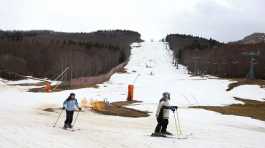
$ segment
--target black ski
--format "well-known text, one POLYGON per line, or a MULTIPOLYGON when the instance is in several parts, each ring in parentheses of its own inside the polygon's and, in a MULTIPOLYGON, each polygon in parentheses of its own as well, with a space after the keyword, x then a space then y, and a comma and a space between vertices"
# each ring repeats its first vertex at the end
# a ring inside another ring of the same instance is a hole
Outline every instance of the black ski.
POLYGON ((149 136, 154 137, 162 137, 166 138, 168 136, 158 133, 153 133, 149 136))
POLYGON ((153 137, 164 138, 168 138, 183 139, 188 139, 192 134, 193 133, 186 135, 179 135, 175 136, 177 135, 172 135, 158 134, 153 133, 149 136, 153 137))
POLYGON ((80 128, 74 129, 76 128, 63 128, 65 127, 61 128, 64 129, 64 130, 73 132, 81 130, 80 128))
POLYGON ((192 133, 188 134, 184 135, 184 134, 179 135, 167 136, 169 137, 179 139, 188 139, 191 135, 192 137, 192 133))

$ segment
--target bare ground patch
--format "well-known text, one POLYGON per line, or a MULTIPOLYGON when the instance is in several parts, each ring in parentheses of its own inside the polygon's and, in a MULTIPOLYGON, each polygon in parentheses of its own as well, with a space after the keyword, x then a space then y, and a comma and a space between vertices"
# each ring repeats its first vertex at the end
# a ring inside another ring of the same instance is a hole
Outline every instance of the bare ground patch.
MULTIPOLYGON (((125 106, 134 104, 135 103, 139 103, 139 101, 124 101, 109 103, 101 101, 97 101, 95 106, 91 106, 89 109, 94 112, 101 114, 108 115, 116 116, 129 117, 139 118, 140 117, 147 117, 149 116, 149 112, 145 111, 141 111, 139 110, 126 107, 125 106)), ((56 108, 48 107, 41 110, 48 112, 55 112, 61 108, 56 108)))
MULTIPOLYGON (((90 84, 75 86, 71 86, 67 84, 61 84, 57 86, 52 86, 52 92, 58 92, 66 90, 78 89, 85 88, 98 88, 100 87, 96 84, 90 84)), ((43 84, 43 87, 29 89, 28 91, 31 92, 46 92, 43 84)))
POLYGON ((46 84, 44 82, 40 82, 38 83, 28 83, 14 84, 8 84, 11 86, 17 86, 15 85, 22 86, 42 86, 46 84))
POLYGON ((128 73, 128 72, 127 68, 123 67, 116 72, 120 74, 127 73, 128 73))
POLYGON ((221 113, 227 115, 233 115, 249 117, 260 120, 265 121, 265 101, 261 101, 251 100, 239 98, 235 98, 236 100, 244 102, 244 104, 234 104, 227 106, 222 107, 220 106, 196 106, 191 108, 200 108, 204 109, 221 113))
POLYGON ((100 102, 100 107, 94 108, 96 107, 92 107, 92 110, 98 113, 104 114, 106 115, 110 115, 126 117, 132 117, 136 118, 141 117, 147 117, 149 116, 148 112, 130 108, 124 106, 130 105, 136 103, 140 103, 137 101, 121 101, 119 102, 114 102, 109 104, 104 102, 100 102))

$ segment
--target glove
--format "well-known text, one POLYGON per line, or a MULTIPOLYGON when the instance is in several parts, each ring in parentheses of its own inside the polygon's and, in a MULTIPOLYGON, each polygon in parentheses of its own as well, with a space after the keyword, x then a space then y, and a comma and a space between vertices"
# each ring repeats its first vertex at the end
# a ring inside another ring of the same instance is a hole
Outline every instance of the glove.
POLYGON ((171 106, 170 108, 174 113, 175 109, 176 111, 178 107, 176 106, 171 106))
POLYGON ((172 106, 177 110, 178 108, 178 106, 172 106))
POLYGON ((78 108, 80 112, 82 109, 80 106, 79 108, 78 108))
POLYGON ((66 107, 62 107, 62 110, 66 109, 64 108, 66 107))

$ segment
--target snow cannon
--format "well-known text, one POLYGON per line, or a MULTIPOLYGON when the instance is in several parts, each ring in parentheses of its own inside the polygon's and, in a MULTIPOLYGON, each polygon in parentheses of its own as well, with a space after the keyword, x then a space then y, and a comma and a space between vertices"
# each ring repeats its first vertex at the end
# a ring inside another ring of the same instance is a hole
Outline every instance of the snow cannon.
POLYGON ((128 84, 128 90, 127 101, 133 101, 134 85, 130 84, 129 86, 128 84))

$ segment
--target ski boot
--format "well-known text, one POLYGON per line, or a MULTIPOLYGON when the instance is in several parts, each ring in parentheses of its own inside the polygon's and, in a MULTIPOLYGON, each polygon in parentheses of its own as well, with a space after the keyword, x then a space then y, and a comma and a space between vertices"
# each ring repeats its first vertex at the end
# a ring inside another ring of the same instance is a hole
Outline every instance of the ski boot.
POLYGON ((63 128, 64 129, 72 128, 72 126, 67 124, 65 124, 63 128))
POLYGON ((166 135, 161 133, 155 132, 156 133, 152 133, 151 136, 154 137, 166 137, 166 135))
POLYGON ((63 127, 63 129, 67 129, 68 127, 68 125, 66 123, 63 127))
POLYGON ((167 131, 163 134, 172 136, 173 134, 170 132, 167 131))

